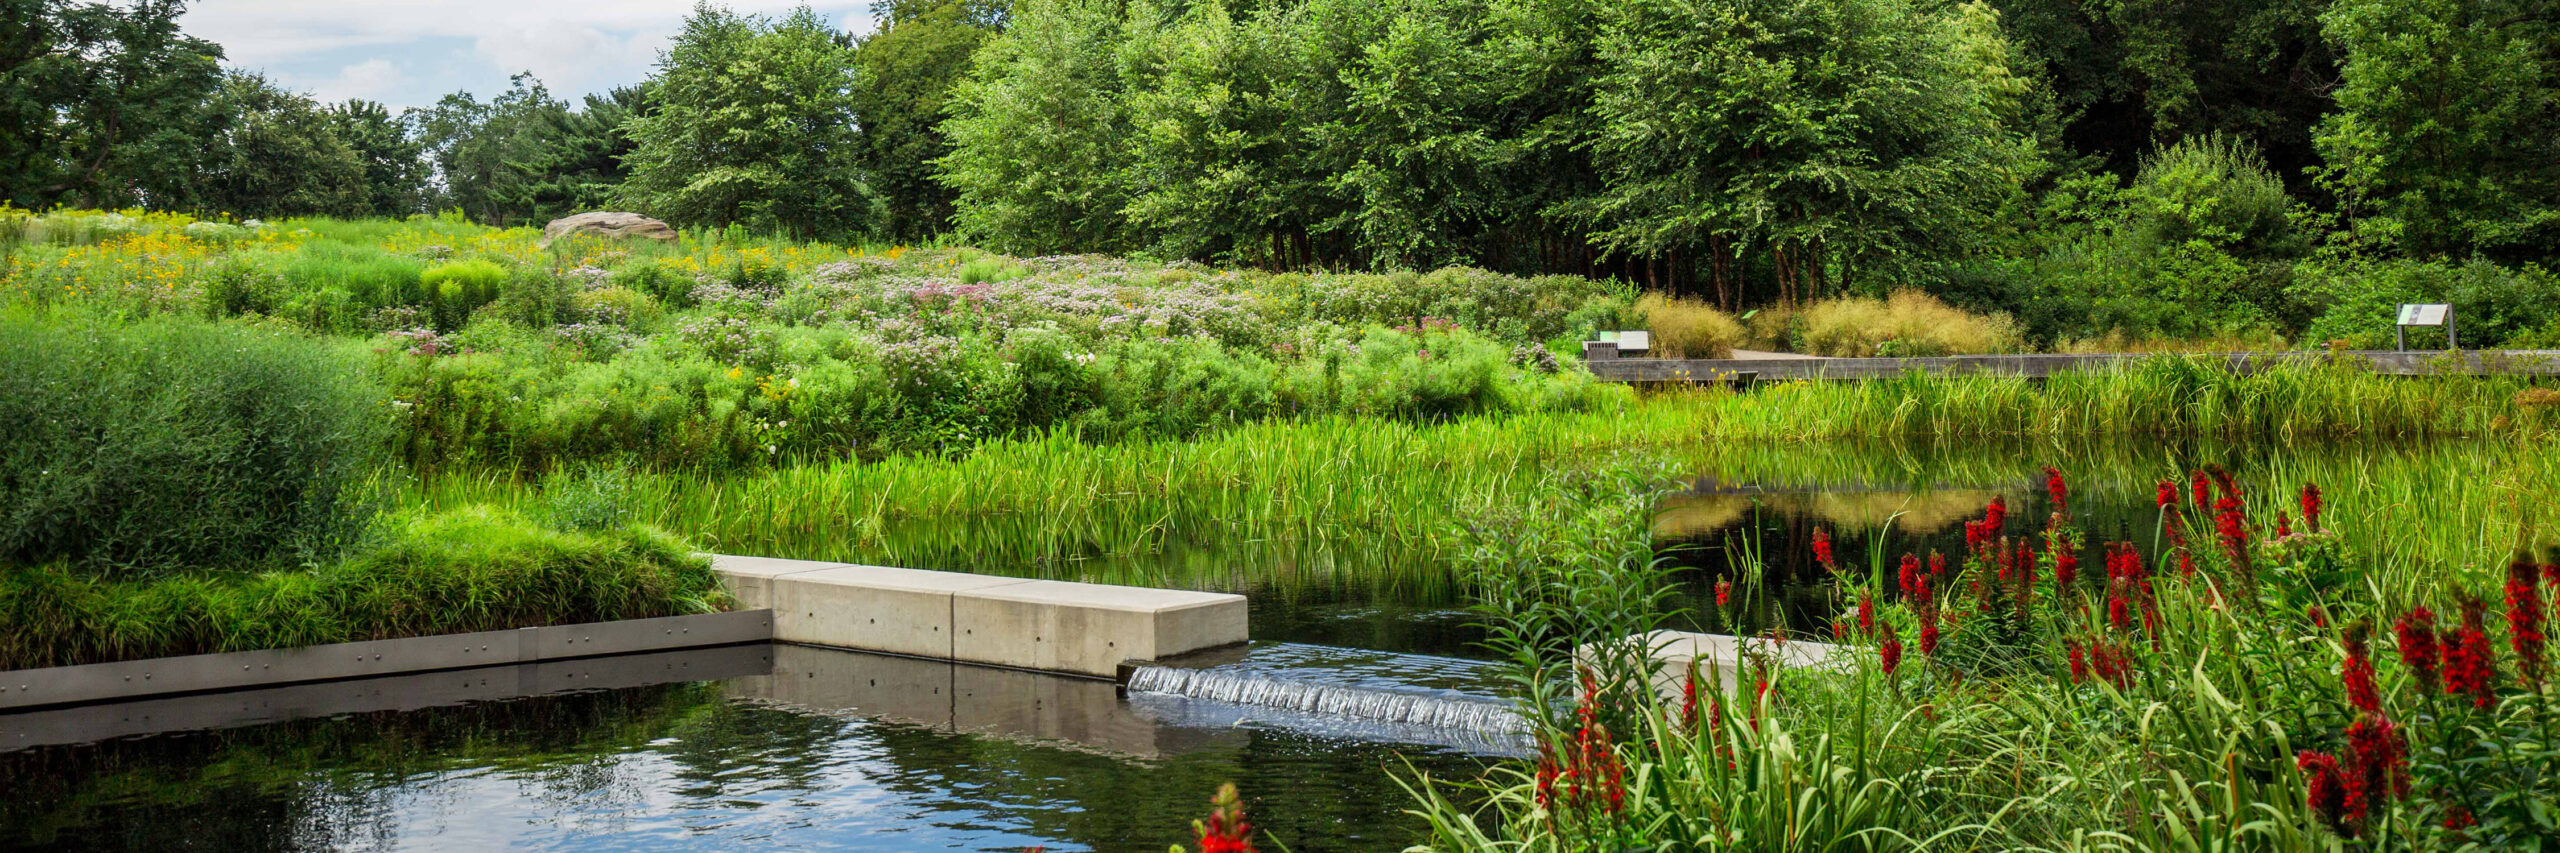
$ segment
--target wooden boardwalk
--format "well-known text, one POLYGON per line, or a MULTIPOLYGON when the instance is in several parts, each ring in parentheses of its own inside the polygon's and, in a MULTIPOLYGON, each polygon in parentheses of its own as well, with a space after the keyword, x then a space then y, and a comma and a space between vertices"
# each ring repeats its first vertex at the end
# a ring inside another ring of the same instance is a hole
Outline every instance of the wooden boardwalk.
MULTIPOLYGON (((2175 355, 2142 354, 2033 354, 1903 358, 1686 359, 1617 358, 1588 361, 1585 366, 1600 380, 1620 382, 1709 382, 1749 379, 1760 381, 1792 379, 1853 380, 1897 377, 1913 373, 1935 376, 1981 374, 2038 378, 2066 372, 2103 370, 2113 365, 2175 355)), ((2373 372, 2391 375, 2560 375, 2560 350, 2477 350, 2469 351, 2385 351, 2236 353, 2189 356, 2225 362, 2233 372, 2252 373, 2287 362, 2332 360, 2369 367, 2373 372)))

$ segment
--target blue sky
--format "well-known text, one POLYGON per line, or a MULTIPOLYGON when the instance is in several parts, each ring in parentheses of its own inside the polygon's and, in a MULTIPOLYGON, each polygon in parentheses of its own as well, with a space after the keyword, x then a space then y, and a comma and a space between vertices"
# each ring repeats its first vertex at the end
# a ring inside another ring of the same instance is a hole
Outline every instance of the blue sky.
MULTIPOLYGON (((505 89, 509 74, 529 70, 567 100, 642 80, 693 5, 693 0, 446 0, 442 2, 332 2, 328 0, 198 0, 181 19, 187 32, 222 44, 231 65, 265 72, 283 84, 329 102, 360 97, 400 108, 429 105, 444 94, 465 89, 485 98, 505 89)), ((872 27, 867 1, 807 3, 839 27, 864 32, 872 27)), ((800 3, 740 0, 725 5, 742 12, 781 14, 800 3)))

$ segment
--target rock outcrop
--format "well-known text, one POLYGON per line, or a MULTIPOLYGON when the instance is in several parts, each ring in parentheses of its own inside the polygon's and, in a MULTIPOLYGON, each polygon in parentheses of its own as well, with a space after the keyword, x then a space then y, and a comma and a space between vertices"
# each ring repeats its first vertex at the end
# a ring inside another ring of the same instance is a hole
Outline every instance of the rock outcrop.
POLYGON ((565 236, 582 235, 611 239, 643 238, 672 243, 679 238, 677 232, 666 223, 634 213, 622 212, 586 212, 554 220, 545 226, 542 244, 547 247, 550 243, 565 236))

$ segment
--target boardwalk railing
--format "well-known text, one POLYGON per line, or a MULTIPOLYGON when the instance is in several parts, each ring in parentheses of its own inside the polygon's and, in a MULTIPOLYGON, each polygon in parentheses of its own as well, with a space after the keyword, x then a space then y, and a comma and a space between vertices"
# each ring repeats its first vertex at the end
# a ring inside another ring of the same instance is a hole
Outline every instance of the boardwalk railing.
POLYGON ((1618 358, 1587 361, 1586 366, 1598 379, 1621 382, 1711 382, 1742 378, 1762 380, 1805 379, 1852 380, 1896 377, 1915 372, 1932 376, 1982 374, 2038 378, 2064 372, 2101 370, 2116 364, 2156 358, 2200 358, 2226 361, 2233 372, 2252 373, 2293 361, 2334 361, 2392 375, 2560 375, 2560 350, 2490 350, 2440 352, 2384 351, 2236 353, 2183 356, 2172 354, 2060 354, 1994 355, 1911 358, 1689 359, 1618 358))

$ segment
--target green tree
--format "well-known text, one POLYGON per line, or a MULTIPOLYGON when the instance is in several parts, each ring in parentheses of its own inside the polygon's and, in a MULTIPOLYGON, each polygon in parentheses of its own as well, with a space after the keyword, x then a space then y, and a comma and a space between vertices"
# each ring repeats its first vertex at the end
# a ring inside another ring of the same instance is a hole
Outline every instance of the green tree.
POLYGON ((0 199, 28 208, 65 204, 99 207, 143 205, 167 209, 191 209, 196 202, 190 180, 209 129, 205 106, 222 82, 220 46, 181 33, 176 20, 184 9, 181 0, 142 0, 118 4, 46 0, 0 0, 0 199))
POLYGON ((630 121, 650 111, 646 89, 620 86, 603 96, 586 95, 581 109, 550 114, 554 122, 545 135, 548 146, 537 159, 533 195, 534 219, 543 221, 607 207, 629 174, 623 161, 637 148, 628 132, 630 121))
POLYGON ((2360 238, 2424 257, 2483 252, 2516 260, 2560 257, 2560 135, 2560 9, 2542 0, 2342 0, 2326 17, 2329 34, 2345 57, 2336 110, 2321 126, 2318 140, 2360 238))
POLYGON ((328 109, 332 133, 354 153, 364 170, 366 188, 363 212, 373 216, 399 217, 423 211, 424 180, 427 172, 422 146, 411 136, 409 128, 379 103, 356 99, 328 109))
POLYGON ((1025 0, 1003 33, 978 51, 971 77, 954 91, 944 129, 954 148, 941 162, 937 178, 955 191, 955 222, 961 233, 994 249, 1021 254, 1116 251, 1131 246, 1123 211, 1131 199, 1130 151, 1133 128, 1123 103, 1118 64, 1123 24, 1117 0, 1025 0))
POLYGON ((860 145, 854 114, 854 50, 805 6, 778 20, 739 14, 699 5, 662 59, 650 85, 658 110, 632 119, 627 130, 637 147, 625 161, 631 175, 616 198, 667 220, 688 226, 745 223, 806 237, 855 235, 876 226, 875 201, 858 174, 860 145))
POLYGON ((338 138, 331 114, 307 97, 278 87, 260 75, 236 72, 227 76, 211 107, 220 127, 207 141, 203 170, 194 183, 200 204, 206 209, 243 216, 362 215, 371 207, 366 165, 354 150, 338 138))
MULTIPOLYGON (((1907 284, 1926 273, 1926 263, 1956 256, 2016 194, 2032 163, 2031 148, 2003 119, 2024 87, 1999 63, 2005 49, 1987 11, 1970 4, 1936 12, 1897 0, 1856 0, 1819 6, 1783 0, 1638 0, 1610 7, 1601 51, 1606 63, 1591 110, 1592 148, 1608 187, 1574 207, 1593 224, 1595 240, 1613 248, 1648 253, 1700 252, 1723 258, 1766 258, 1767 281, 1777 298, 1793 301, 1855 286, 1858 275, 1907 284)), ((1741 282, 1718 279, 1719 295, 1730 305, 1741 282)))
POLYGON ((943 229, 952 217, 954 192, 933 178, 934 162, 950 152, 949 140, 940 127, 951 90, 968 74, 972 55, 1000 26, 1001 9, 965 0, 912 0, 883 6, 880 30, 856 44, 857 82, 854 107, 860 129, 862 170, 882 199, 885 215, 878 228, 882 236, 901 241, 919 241, 943 229))
POLYGON ((427 206, 437 209, 454 208, 483 223, 498 225, 539 224, 536 197, 544 178, 539 168, 555 144, 568 107, 528 73, 511 76, 509 90, 483 104, 467 91, 447 95, 434 106, 403 115, 426 153, 436 178, 427 206))

